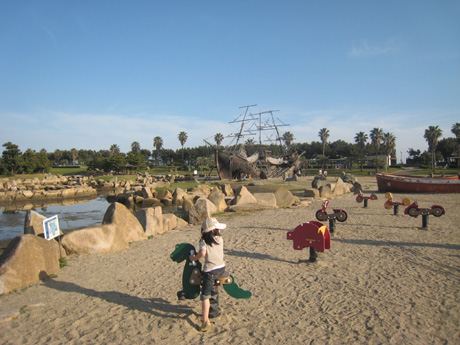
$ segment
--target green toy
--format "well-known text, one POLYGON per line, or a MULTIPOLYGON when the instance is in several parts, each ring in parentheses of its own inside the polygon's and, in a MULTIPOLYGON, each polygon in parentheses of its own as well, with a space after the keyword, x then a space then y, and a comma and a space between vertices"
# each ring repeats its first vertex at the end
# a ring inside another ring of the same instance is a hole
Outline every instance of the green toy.
MULTIPOLYGON (((188 243, 182 243, 176 245, 175 249, 170 256, 173 261, 180 263, 186 260, 182 277, 182 290, 178 291, 177 295, 180 300, 189 299, 194 299, 199 296, 200 292, 201 279, 202 273, 201 269, 202 265, 199 261, 190 261, 189 256, 195 253, 195 247, 188 243)), ((214 286, 218 287, 218 286, 222 285, 224 289, 231 297, 239 299, 246 299, 252 297, 252 292, 242 289, 234 282, 234 278, 225 271, 225 275, 216 279, 214 286)))

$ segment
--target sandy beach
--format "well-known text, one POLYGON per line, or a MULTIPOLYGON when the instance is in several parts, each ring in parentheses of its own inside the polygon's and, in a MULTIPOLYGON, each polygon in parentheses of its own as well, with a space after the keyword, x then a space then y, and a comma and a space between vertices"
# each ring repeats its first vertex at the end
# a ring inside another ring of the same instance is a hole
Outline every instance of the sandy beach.
POLYGON ((179 301, 175 293, 181 289, 181 278, 184 263, 175 263, 169 257, 177 243, 187 242, 197 246, 200 235, 199 226, 190 226, 132 244, 129 249, 108 254, 68 256, 68 266, 61 269, 56 278, 49 278, 20 291, 0 296, 0 344, 9 344, 246 344, 460 344, 460 194, 393 194, 396 202, 407 196, 424 208, 438 203, 446 209, 446 214, 440 217, 429 216, 429 228, 422 228, 422 217, 414 218, 404 214, 404 206, 397 215, 384 207, 384 193, 378 193, 375 178, 358 178, 365 188, 365 195, 375 192, 379 200, 369 200, 367 208, 356 202, 356 196, 350 193, 330 200, 329 208, 344 208, 349 215, 346 223, 337 222, 330 249, 320 254, 317 263, 308 263, 309 250, 294 250, 292 241, 286 240, 286 233, 302 223, 315 220, 315 212, 321 208, 322 200, 315 200, 307 207, 268 210, 245 213, 226 213, 216 217, 228 226, 224 233, 227 269, 241 288, 252 291, 251 299, 234 299, 220 289, 220 302, 223 312, 209 332, 199 333, 201 306, 199 299, 179 301))

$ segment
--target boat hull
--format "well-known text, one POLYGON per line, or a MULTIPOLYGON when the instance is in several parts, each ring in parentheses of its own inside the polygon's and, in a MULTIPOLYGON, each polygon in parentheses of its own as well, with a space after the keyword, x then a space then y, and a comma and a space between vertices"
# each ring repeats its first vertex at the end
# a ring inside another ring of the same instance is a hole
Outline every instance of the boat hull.
POLYGON ((388 192, 411 193, 460 193, 460 181, 458 176, 450 177, 434 177, 420 176, 400 175, 384 173, 377 173, 376 176, 378 188, 379 192, 388 192))
POLYGON ((222 180, 228 180, 237 179, 246 176, 255 176, 256 174, 253 164, 235 154, 229 154, 225 152, 217 150, 216 153, 216 163, 217 169, 219 176, 222 180))

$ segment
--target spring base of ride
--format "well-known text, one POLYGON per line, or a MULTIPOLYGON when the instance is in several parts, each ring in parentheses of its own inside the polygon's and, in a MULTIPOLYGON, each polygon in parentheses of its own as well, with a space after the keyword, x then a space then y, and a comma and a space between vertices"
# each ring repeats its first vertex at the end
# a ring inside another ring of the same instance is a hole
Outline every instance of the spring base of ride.
POLYGON ((429 215, 425 213, 423 214, 422 215, 422 228, 427 228, 428 226, 428 217, 429 215))
POLYGON ((309 262, 316 262, 318 255, 316 249, 313 247, 309 247, 310 249, 310 253, 309 262))
POLYGON ((329 219, 329 231, 332 235, 335 231, 336 223, 336 218, 334 217, 328 217, 329 219))

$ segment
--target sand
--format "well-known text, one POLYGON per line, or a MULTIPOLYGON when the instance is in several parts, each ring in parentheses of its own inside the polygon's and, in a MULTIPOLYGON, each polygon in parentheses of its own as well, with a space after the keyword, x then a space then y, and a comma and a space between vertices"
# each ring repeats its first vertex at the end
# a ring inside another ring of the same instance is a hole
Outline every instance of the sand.
POLYGON ((321 206, 322 200, 315 200, 307 207, 260 211, 243 214, 225 214, 218 216, 219 221, 227 223, 228 227, 224 232, 227 268, 241 288, 252 291, 253 296, 247 300, 236 300, 220 290, 220 302, 223 312, 208 333, 199 333, 201 310, 200 300, 177 301, 176 292, 181 289, 182 264, 171 261, 170 256, 176 243, 189 242, 196 246, 199 239, 199 226, 191 226, 133 244, 128 249, 110 254, 69 256, 68 263, 54 279, 49 278, 20 291, 0 296, 0 343, 9 344, 256 344, 460 344, 460 194, 431 195, 427 194, 393 195, 396 202, 407 196, 423 207, 439 204, 445 207, 447 214, 441 217, 429 217, 428 228, 422 228, 422 217, 413 218, 403 214, 403 207, 399 216, 384 208, 384 193, 377 193, 375 179, 359 180, 366 187, 365 195, 375 191, 380 199, 369 201, 367 209, 350 193, 330 200, 329 208, 344 208, 348 214, 348 221, 337 224, 330 249, 320 253, 317 263, 308 263, 309 250, 296 251, 286 237, 286 232, 307 221, 315 220, 315 213, 321 206))

